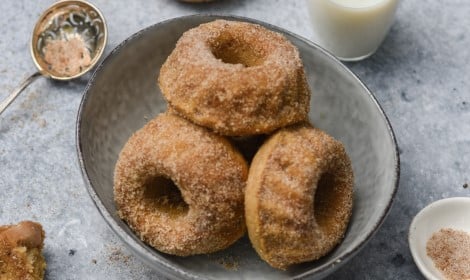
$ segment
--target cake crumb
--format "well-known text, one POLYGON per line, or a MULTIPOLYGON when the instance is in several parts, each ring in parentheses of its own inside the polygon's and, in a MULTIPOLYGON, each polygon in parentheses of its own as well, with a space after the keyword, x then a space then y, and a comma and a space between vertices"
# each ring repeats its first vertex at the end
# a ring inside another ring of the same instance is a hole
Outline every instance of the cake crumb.
POLYGON ((470 279, 470 234, 464 231, 456 230, 449 228, 443 228, 433 234, 427 242, 426 247, 427 254, 433 261, 435 265, 445 277, 445 279, 454 280, 461 280, 470 279))
POLYGON ((37 120, 37 122, 39 126, 39 127, 43 128, 46 127, 47 123, 48 122, 44 119, 41 118, 37 120))
POLYGON ((109 255, 108 259, 109 261, 114 263, 118 262, 123 263, 127 265, 129 262, 131 258, 129 255, 124 254, 120 248, 116 247, 110 247, 109 251, 109 255))
POLYGON ((225 256, 218 259, 217 258, 217 262, 225 268, 225 269, 234 271, 238 270, 239 266, 239 262, 235 257, 228 255, 230 256, 225 256))

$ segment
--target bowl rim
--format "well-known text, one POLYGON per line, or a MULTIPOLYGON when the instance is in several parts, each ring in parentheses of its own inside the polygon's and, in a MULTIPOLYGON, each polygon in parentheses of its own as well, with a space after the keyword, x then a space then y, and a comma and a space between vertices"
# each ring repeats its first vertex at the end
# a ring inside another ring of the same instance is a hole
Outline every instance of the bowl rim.
POLYGON ((158 256, 159 262, 155 263, 148 260, 148 254, 144 252, 144 247, 128 236, 126 232, 122 229, 110 214, 96 193, 88 175, 88 171, 85 165, 82 150, 82 145, 80 138, 83 112, 88 99, 90 89, 93 85, 97 76, 112 58, 118 54, 120 50, 151 29, 166 25, 171 22, 183 21, 188 19, 199 18, 209 21, 219 19, 244 21, 260 25, 277 32, 291 36, 304 43, 310 47, 321 52, 344 70, 365 90, 365 94, 370 98, 381 116, 386 127, 394 149, 395 165, 394 163, 393 189, 387 204, 377 222, 360 243, 355 247, 334 259, 315 268, 294 276, 290 279, 298 279, 310 276, 314 273, 322 274, 330 270, 332 271, 349 260, 361 250, 371 239, 377 232, 389 214, 397 193, 400 177, 400 156, 395 134, 387 116, 375 97, 370 90, 361 79, 336 57, 326 50, 308 39, 275 25, 259 20, 247 17, 222 13, 210 13, 206 14, 194 14, 176 17, 164 20, 143 28, 125 39, 120 43, 99 63, 88 82, 83 94, 79 107, 76 122, 76 131, 75 135, 77 156, 80 168, 83 179, 88 192, 99 212, 112 230, 123 242, 129 248, 143 260, 153 269, 156 265, 162 268, 159 272, 167 276, 175 277, 176 275, 168 273, 177 273, 177 277, 186 277, 184 279, 200 279, 199 276, 186 273, 184 270, 174 266, 164 258, 158 256))

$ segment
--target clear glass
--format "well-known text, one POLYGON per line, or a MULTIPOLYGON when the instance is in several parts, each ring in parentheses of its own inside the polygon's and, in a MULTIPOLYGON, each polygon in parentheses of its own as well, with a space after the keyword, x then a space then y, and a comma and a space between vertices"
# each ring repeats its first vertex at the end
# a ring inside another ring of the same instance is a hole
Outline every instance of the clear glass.
POLYGON ((376 51, 384 39, 392 24, 398 4, 398 0, 307 0, 313 29, 318 44, 326 49, 342 60, 347 61, 357 61, 368 57, 376 51))

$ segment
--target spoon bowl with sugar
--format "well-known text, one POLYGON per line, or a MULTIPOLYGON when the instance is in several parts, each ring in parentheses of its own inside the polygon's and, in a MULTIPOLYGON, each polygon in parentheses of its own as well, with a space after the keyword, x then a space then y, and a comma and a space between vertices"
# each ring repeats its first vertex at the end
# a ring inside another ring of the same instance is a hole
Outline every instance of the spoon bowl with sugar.
POLYGON ((64 0, 56 3, 49 7, 41 16, 34 28, 31 40, 30 47, 31 54, 38 71, 24 80, 21 85, 5 98, 0 104, 0 115, 26 87, 38 78, 42 76, 57 80, 65 81, 77 78, 88 72, 99 60, 104 50, 107 40, 107 27, 102 13, 92 4, 82 0, 64 0))

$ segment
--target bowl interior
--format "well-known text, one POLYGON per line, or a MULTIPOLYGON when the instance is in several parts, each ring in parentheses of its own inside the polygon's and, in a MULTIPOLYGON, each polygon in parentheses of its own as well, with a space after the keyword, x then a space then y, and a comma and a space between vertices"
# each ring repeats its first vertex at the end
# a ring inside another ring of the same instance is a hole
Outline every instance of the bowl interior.
POLYGON ((164 274, 185 278, 221 279, 253 279, 261 277, 268 279, 281 279, 314 274, 320 279, 342 264, 355 253, 367 241, 380 225, 388 211, 397 187, 398 165, 396 145, 390 125, 377 103, 365 86, 346 68, 334 58, 309 42, 292 34, 268 25, 264 26, 282 33, 299 48, 312 92, 310 118, 314 125, 324 130, 343 142, 352 161, 355 174, 355 191, 353 216, 344 241, 330 254, 318 261, 297 265, 286 271, 273 270, 259 258, 246 237, 221 253, 183 258, 162 254, 141 242, 117 215, 113 197, 113 169, 121 149, 131 134, 140 128, 149 120, 167 108, 156 82, 160 67, 172 50, 181 34, 188 29, 216 18, 239 19, 231 17, 211 16, 188 16, 160 23, 143 30, 127 40, 113 51, 98 68, 88 85, 79 112, 77 127, 77 141, 80 163, 90 194, 100 211, 111 227, 137 255, 164 274))

